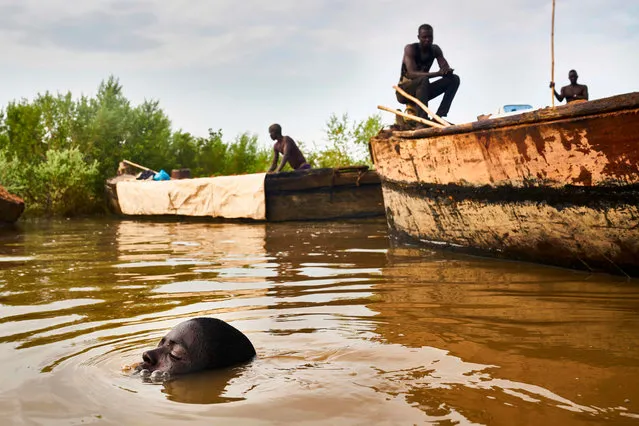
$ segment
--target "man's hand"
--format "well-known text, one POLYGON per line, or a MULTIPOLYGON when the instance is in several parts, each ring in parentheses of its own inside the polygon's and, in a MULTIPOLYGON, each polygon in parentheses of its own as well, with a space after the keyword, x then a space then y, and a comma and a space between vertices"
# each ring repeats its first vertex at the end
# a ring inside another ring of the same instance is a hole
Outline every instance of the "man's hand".
POLYGON ((448 68, 443 68, 438 71, 438 76, 443 76, 454 73, 452 72, 455 70, 451 68, 446 67, 448 68))
POLYGON ((553 88, 555 87, 555 83, 552 81, 551 80, 549 87, 549 88, 553 88))

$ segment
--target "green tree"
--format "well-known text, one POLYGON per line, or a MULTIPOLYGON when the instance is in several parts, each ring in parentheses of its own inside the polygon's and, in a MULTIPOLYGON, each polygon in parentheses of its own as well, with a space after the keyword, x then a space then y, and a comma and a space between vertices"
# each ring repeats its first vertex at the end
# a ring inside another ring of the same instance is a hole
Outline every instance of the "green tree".
POLYGON ((119 163, 123 156, 123 146, 132 135, 132 130, 134 119, 130 103, 123 94, 121 85, 115 77, 111 76, 100 84, 96 98, 90 100, 90 108, 95 113, 89 123, 89 132, 85 154, 89 161, 97 161, 99 165, 99 171, 102 176, 110 176, 115 175, 119 163))
POLYGON ((159 106, 159 101, 146 101, 130 111, 131 116, 129 123, 128 138, 123 142, 122 157, 138 163, 143 163, 148 167, 155 170, 165 169, 169 170, 177 165, 171 149, 171 122, 159 106))
POLYGON ((40 106, 25 99, 19 102, 12 101, 7 105, 3 127, 6 132, 6 149, 7 153, 10 157, 14 157, 21 161, 43 161, 46 150, 46 146, 44 142, 44 127, 42 121, 42 115, 40 106))
POLYGON ((169 141, 169 150, 173 156, 174 168, 192 168, 191 172, 199 175, 203 172, 200 170, 195 170, 197 162, 199 149, 198 144, 198 139, 189 133, 180 130, 173 133, 172 134, 169 141))
POLYGON ((221 130, 215 131, 209 128, 209 134, 207 138, 198 138, 196 142, 197 150, 197 157, 195 167, 198 175, 204 176, 221 175, 225 173, 226 169, 225 165, 228 146, 222 140, 223 135, 221 130))
POLYGON ((352 121, 346 112, 340 116, 333 114, 330 116, 326 124, 325 132, 329 145, 323 150, 316 153, 313 158, 317 166, 322 167, 340 167, 361 164, 372 166, 372 162, 369 152, 369 140, 379 132, 382 127, 381 115, 373 115, 362 121, 352 121))
POLYGON ((266 171, 268 167, 269 153, 266 149, 258 146, 258 139, 256 135, 251 135, 244 133, 237 137, 233 143, 229 144, 226 159, 225 174, 232 174, 253 173, 266 171))

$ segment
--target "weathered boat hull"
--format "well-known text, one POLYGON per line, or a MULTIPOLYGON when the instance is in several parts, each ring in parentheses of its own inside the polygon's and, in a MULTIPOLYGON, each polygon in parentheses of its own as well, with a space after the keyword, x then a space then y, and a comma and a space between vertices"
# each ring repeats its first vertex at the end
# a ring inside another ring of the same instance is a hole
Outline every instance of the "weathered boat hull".
POLYGON ((376 172, 363 167, 334 169, 330 168, 270 174, 242 175, 208 179, 188 179, 173 181, 170 185, 177 185, 171 190, 166 190, 167 182, 124 183, 121 177, 111 179, 106 186, 108 208, 115 214, 126 216, 146 217, 173 216, 183 218, 243 219, 274 222, 300 220, 321 220, 383 216, 384 210, 380 179, 376 172), (130 205, 132 199, 130 190, 127 200, 122 199, 126 185, 136 187, 135 207, 130 205), (154 202, 147 201, 145 194, 157 198, 154 202), (221 179, 227 183, 220 184, 221 179))
POLYGON ((639 276, 639 94, 633 93, 577 105, 569 105, 498 119, 439 129, 385 133, 371 140, 373 158, 381 177, 387 218, 391 232, 395 237, 408 238, 425 245, 449 248, 470 253, 536 262, 572 268, 639 276))
POLYGON ((312 220, 321 220, 347 218, 358 218, 384 216, 383 196, 379 177, 375 171, 360 169, 332 169, 312 169, 300 175, 298 171, 275 174, 268 174, 265 180, 266 202, 266 215, 268 221, 312 220))
POLYGON ((0 186, 0 223, 13 223, 17 221, 24 211, 25 207, 24 201, 20 198, 8 192, 4 187, 0 186))

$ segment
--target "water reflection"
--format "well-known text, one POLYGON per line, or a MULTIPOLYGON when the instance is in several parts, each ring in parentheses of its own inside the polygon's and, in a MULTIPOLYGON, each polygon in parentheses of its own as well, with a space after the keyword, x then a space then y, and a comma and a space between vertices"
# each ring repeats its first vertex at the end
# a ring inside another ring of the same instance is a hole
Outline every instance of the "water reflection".
POLYGON ((14 261, 0 261, 0 364, 4 379, 0 387, 0 412, 9 424, 38 422, 67 424, 96 421, 107 424, 210 424, 211 420, 240 423, 395 424, 514 424, 581 424, 600 423, 621 424, 639 419, 638 282, 601 276, 389 246, 384 221, 324 223, 255 224, 121 222, 88 220, 26 224, 20 236, 0 234, 0 259, 13 257, 14 261), (196 316, 215 316, 231 323, 250 337, 259 355, 252 363, 231 370, 180 377, 160 384, 148 384, 121 370, 122 365, 139 361, 142 351, 153 345, 175 324, 196 316))
MULTIPOLYGON (((492 419, 505 424, 515 411, 522 424, 538 424, 542 420, 531 415, 530 408, 520 401, 546 404, 586 415, 626 414, 639 388, 627 380, 628 375, 638 376, 639 372, 636 358, 639 339, 636 334, 639 294, 635 282, 604 276, 593 276, 552 268, 535 268, 524 264, 447 256, 440 253, 401 249, 392 251, 383 276, 394 284, 379 290, 381 302, 370 308, 380 311, 377 331, 384 341, 410 347, 433 346, 449 350, 451 355, 482 366, 480 375, 465 373, 461 376, 449 375, 441 383, 431 378, 414 395, 415 401, 437 394, 440 405, 443 401, 477 417, 488 410, 492 419), (454 391, 433 391, 443 385, 454 391), (453 389, 462 385, 466 390, 463 394, 453 389), (424 256, 430 257, 431 261, 424 262, 424 256)), ((440 365, 435 373, 441 373, 440 365)), ((404 384, 410 380, 399 380, 404 384)))
POLYGON ((243 367, 238 367, 226 370, 203 372, 199 374, 188 375, 172 379, 163 383, 162 393, 166 394, 168 399, 175 402, 194 404, 217 404, 234 402, 246 399, 242 397, 228 397, 224 396, 226 388, 243 374, 243 367))

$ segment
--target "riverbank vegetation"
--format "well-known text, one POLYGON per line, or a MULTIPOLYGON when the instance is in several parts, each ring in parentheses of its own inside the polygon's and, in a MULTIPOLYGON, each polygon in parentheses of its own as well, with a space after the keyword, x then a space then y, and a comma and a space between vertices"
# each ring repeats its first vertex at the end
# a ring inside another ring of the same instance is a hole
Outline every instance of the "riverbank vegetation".
MULTIPOLYGON (((193 177, 250 173, 266 171, 270 164, 272 146, 259 143, 257 136, 249 133, 243 133, 231 139, 226 138, 220 130, 210 129, 207 136, 196 136, 182 130, 172 130, 171 122, 156 100, 149 100, 134 106, 125 96, 119 80, 112 76, 101 83, 95 96, 74 98, 72 94, 39 94, 32 100, 11 101, 0 112, 0 185, 24 199, 28 216, 67 216, 104 212, 104 181, 116 174, 119 162, 124 158, 155 170, 189 168, 193 177)), ((340 116, 333 114, 327 120, 325 131, 328 144, 320 146, 313 142, 299 141, 307 160, 315 167, 336 167, 359 164, 370 164, 367 140, 381 129, 381 116, 375 115, 361 122, 353 121, 345 114, 340 116)))

